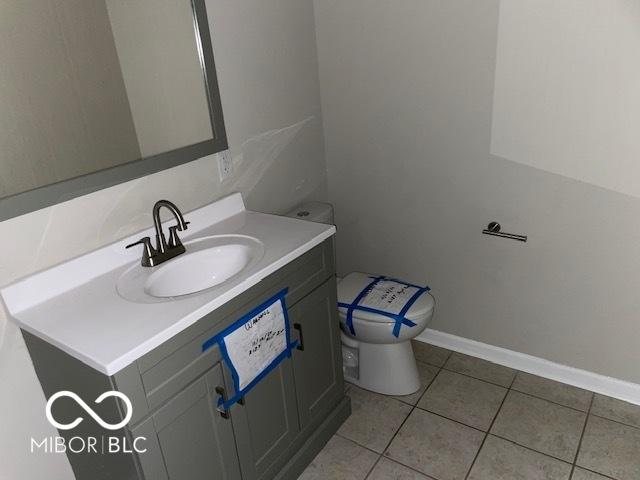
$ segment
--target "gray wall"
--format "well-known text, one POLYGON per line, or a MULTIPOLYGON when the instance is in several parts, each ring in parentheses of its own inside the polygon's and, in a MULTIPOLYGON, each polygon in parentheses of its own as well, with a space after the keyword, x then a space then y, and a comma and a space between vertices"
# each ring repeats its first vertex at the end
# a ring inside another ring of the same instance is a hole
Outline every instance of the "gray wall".
POLYGON ((637 31, 640 15, 636 1, 585 2, 571 0, 504 2, 502 13, 499 0, 402 0, 315 0, 322 100, 329 176, 329 195, 337 210, 339 272, 361 270, 389 274, 432 285, 438 308, 432 327, 438 330, 640 384, 640 320, 640 199, 630 193, 629 178, 638 186, 637 154, 640 150, 638 90, 619 77, 620 71, 638 73, 637 55, 631 67, 629 54, 640 47, 637 31), (494 219, 507 231, 530 235, 528 244, 481 235, 481 229, 494 219), (609 148, 584 156, 584 149, 595 144, 594 130, 609 148), (562 98, 574 99, 573 89, 579 89, 583 105, 562 98), (565 112, 573 107, 585 117, 578 120, 565 112), (529 99, 517 98, 520 103, 507 103, 515 91, 529 99), (514 52, 519 48, 532 62, 519 60, 514 52), (632 36, 622 18, 636 26, 632 36), (514 154, 509 159, 491 153, 497 151, 514 154), (628 124, 634 124, 635 137, 628 136, 628 124), (524 33, 514 33, 513 19, 524 33), (607 170, 606 178, 596 174, 607 170))
MULTIPOLYGON (((150 210, 156 199, 169 198, 185 211, 208 203, 232 191, 242 191, 250 208, 281 213, 306 198, 326 199, 326 181, 312 0, 208 0, 207 5, 226 124, 235 170, 230 180, 219 183, 215 156, 206 158, 0 223, 0 284, 5 284, 17 278, 73 257, 152 225, 150 210)), ((44 398, 18 330, 0 313, 0 480, 42 478, 65 480, 73 477, 65 455, 29 453, 29 438, 55 434, 44 416, 44 398)))

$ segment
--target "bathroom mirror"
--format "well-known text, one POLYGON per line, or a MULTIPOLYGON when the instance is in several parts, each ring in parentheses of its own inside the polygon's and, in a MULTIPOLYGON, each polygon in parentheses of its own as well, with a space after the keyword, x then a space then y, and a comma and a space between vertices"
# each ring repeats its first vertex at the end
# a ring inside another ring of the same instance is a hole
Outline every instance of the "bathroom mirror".
POLYGON ((227 143, 204 0, 5 0, 0 5, 0 188, 0 221, 187 162, 226 149, 227 143))

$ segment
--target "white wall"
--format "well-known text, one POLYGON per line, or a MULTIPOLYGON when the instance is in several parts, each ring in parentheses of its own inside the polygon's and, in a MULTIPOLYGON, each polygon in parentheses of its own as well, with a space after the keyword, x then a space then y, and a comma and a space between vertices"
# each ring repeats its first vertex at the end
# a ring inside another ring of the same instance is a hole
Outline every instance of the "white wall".
MULTIPOLYGON (((108 243, 152 224, 150 212, 153 203, 160 198, 169 198, 186 212, 232 191, 243 191, 248 207, 261 211, 282 212, 306 198, 324 199, 326 195, 326 170, 324 158, 312 0, 208 0, 207 5, 228 136, 236 171, 230 182, 220 185, 215 158, 211 157, 111 188, 24 216, 0 223, 0 285, 108 243)), ((73 477, 65 455, 38 455, 29 453, 29 438, 55 434, 44 417, 44 398, 23 342, 16 328, 0 313, 0 480, 35 479, 67 480, 73 477)))
MULTIPOLYGON (((503 32, 499 0, 401 0, 315 0, 315 6, 330 199, 335 203, 338 228, 338 263, 340 273, 357 270, 385 273, 432 285, 437 301, 434 329, 640 384, 640 294, 640 199, 567 177, 593 169, 593 162, 619 169, 618 178, 627 176, 637 189, 637 155, 633 169, 602 151, 585 159, 580 155, 595 139, 565 136, 567 130, 541 126, 537 137, 563 147, 564 162, 581 168, 562 172, 565 177, 491 154, 495 85, 513 92, 522 87, 531 103, 544 100, 542 92, 519 75, 495 77, 499 32, 503 32), (506 231, 530 235, 526 244, 480 234, 491 220, 498 220, 506 231)), ((529 18, 518 14, 519 26, 546 49, 547 22, 558 18, 550 3, 573 7, 562 15, 564 34, 570 36, 596 21, 597 8, 579 9, 577 4, 606 5, 609 19, 625 15, 638 26, 640 13, 626 1, 539 2, 548 8, 529 18)), ((539 49, 530 68, 539 76, 536 66, 551 69, 560 92, 585 86, 584 75, 599 75, 601 84, 588 79, 585 94, 602 100, 615 88, 626 88, 610 97, 636 99, 638 93, 599 63, 571 71, 557 71, 563 63, 542 63, 539 49)), ((622 54, 640 49, 639 40, 629 46, 628 30, 605 29, 622 54)), ((628 138, 615 137, 610 124, 602 137, 619 155, 627 146, 628 138)), ((592 39, 571 37, 586 43, 574 56, 599 60, 602 56, 591 56, 592 39)), ((534 2, 503 1, 510 13, 524 11, 534 2)), ((612 120, 607 104, 593 112, 593 121, 612 120)), ((522 126, 518 104, 509 106, 516 130, 522 126)), ((531 144, 521 143, 518 150, 535 158, 531 144)), ((631 107, 623 112, 632 113, 636 131, 640 115, 631 107)), ((640 135, 634 136, 632 148, 637 152, 640 135)))
POLYGON ((519 0, 502 2, 500 10, 494 96, 491 153, 498 156, 631 195, 640 197, 640 136, 638 130, 640 118, 640 64, 637 57, 640 44, 640 3, 636 0, 519 0))

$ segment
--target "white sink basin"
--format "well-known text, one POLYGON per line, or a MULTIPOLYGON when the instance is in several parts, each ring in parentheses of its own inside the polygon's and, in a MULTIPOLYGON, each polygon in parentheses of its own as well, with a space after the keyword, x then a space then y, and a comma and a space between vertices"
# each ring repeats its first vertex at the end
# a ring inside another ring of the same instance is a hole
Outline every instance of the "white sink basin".
MULTIPOLYGON (((155 229, 151 227, 93 251, 0 288, 0 297, 11 319, 22 328, 108 376, 115 374, 194 324, 332 236, 336 227, 295 219, 247 211, 239 192, 187 213, 191 239, 185 238, 186 252, 156 267, 141 267, 141 249, 124 249, 127 245, 143 237, 155 235, 155 229), (156 297, 152 293, 157 295, 176 294, 172 297, 156 297)), ((174 222, 172 218, 164 224, 165 233, 174 222)))
POLYGON ((185 242, 185 253, 156 267, 149 268, 137 265, 125 271, 118 281, 117 288, 121 296, 133 301, 154 302, 150 297, 158 299, 168 299, 200 292, 221 284, 253 266, 264 254, 264 244, 255 238, 242 235, 218 235, 185 242))
POLYGON ((251 248, 246 245, 234 243, 209 248, 184 255, 162 266, 149 277, 145 286, 145 291, 154 297, 173 297, 197 292, 219 284, 242 271, 251 260, 251 248))

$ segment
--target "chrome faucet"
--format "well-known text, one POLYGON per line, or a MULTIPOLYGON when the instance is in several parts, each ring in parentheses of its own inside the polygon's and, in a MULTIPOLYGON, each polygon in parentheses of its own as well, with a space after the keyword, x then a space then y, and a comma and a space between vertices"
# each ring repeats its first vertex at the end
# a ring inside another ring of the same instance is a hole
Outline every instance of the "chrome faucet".
POLYGON ((186 230, 189 223, 185 221, 182 214, 175 204, 167 200, 161 200, 156 202, 153 208, 153 217, 156 235, 156 248, 151 245, 150 237, 144 237, 138 241, 126 246, 128 248, 141 244, 144 246, 141 263, 145 267, 152 267, 160 264, 185 252, 185 248, 178 236, 177 232, 186 230), (162 207, 166 207, 172 212, 178 223, 176 225, 169 227, 169 238, 168 242, 163 232, 160 217, 160 211, 162 207))

